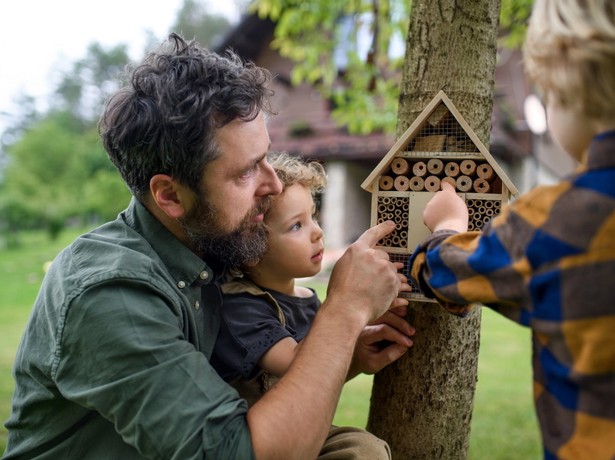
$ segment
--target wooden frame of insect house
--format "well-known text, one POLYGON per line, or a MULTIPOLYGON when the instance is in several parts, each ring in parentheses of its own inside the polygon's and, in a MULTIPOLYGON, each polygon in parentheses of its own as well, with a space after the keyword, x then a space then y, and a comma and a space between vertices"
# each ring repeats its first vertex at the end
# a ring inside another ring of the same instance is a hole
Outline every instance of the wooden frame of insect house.
MULTIPOLYGON (((371 226, 390 220, 396 222, 396 229, 377 245, 390 254, 391 260, 404 263, 405 273, 409 257, 423 238, 429 235, 430 231, 423 223, 422 213, 426 204, 441 187, 441 181, 447 181, 456 188, 457 193, 465 200, 470 214, 469 230, 480 230, 512 197, 518 195, 517 189, 482 143, 444 92, 440 91, 393 146, 363 183, 361 187, 372 194, 371 226)), ((431 301, 423 295, 418 286, 414 285, 412 293, 402 293, 407 298, 424 301, 431 301)))

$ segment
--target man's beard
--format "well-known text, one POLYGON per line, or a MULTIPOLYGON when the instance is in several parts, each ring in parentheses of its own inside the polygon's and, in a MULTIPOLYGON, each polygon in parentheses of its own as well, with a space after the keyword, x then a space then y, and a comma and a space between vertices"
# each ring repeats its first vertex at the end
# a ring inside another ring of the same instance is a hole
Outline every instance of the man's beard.
POLYGON ((261 259, 267 249, 267 229, 263 223, 251 221, 254 216, 265 213, 271 205, 271 196, 264 197, 256 208, 247 214, 236 229, 229 231, 220 226, 222 219, 221 212, 209 203, 203 193, 199 193, 195 205, 185 217, 178 219, 186 235, 190 248, 202 257, 213 256, 222 262, 238 268, 243 266, 249 262, 255 262, 261 259))

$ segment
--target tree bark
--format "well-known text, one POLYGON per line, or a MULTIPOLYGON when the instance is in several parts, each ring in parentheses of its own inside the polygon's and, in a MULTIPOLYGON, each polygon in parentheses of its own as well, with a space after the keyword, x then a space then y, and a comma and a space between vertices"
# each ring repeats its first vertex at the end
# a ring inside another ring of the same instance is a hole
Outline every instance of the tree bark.
MULTIPOLYGON (((476 385, 480 332, 480 307, 464 318, 455 317, 434 303, 411 302, 408 319, 417 330, 413 347, 407 355, 375 375, 367 429, 388 442, 394 459, 460 459, 467 458, 474 393, 476 385)), ((398 116, 397 136, 401 135, 439 91, 444 90, 482 142, 488 147, 491 120, 500 0, 415 0, 411 14, 398 116)))

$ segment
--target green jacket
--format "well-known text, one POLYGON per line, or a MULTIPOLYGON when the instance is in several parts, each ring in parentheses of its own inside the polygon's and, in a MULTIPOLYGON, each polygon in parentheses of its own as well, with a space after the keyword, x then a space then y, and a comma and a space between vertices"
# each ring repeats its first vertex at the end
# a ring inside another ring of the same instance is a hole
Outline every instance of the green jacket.
POLYGON ((9 434, 4 459, 26 458, 49 459, 145 459, 254 458, 246 419, 247 405, 229 385, 223 382, 208 362, 219 327, 219 302, 205 301, 218 273, 178 241, 138 201, 134 200, 116 220, 80 237, 54 260, 41 288, 17 353, 14 370, 16 384, 11 415, 6 424, 9 434))

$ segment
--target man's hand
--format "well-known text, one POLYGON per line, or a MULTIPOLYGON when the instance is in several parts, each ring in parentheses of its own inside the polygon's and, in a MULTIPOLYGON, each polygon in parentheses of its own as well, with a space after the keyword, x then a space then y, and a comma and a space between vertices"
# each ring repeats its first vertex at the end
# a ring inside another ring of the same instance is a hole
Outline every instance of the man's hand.
POLYGON ((387 221, 369 229, 354 243, 350 246, 336 264, 331 275, 327 293, 327 302, 342 305, 349 309, 348 314, 357 313, 361 314, 365 324, 381 316, 392 306, 403 306, 408 304, 406 299, 397 298, 400 291, 407 291, 411 289, 407 282, 406 277, 398 272, 399 265, 390 262, 388 254, 383 250, 375 249, 376 244, 383 238, 396 228, 392 221, 387 221))
POLYGON ((410 337, 414 335, 415 330, 405 319, 408 310, 404 307, 393 307, 383 315, 370 323, 363 330, 357 341, 348 376, 348 380, 360 373, 373 374, 400 358, 414 344, 410 337))
POLYGON ((456 193, 454 188, 449 183, 442 181, 442 190, 436 193, 432 199, 428 202, 423 212, 423 220, 425 225, 433 232, 440 230, 454 230, 458 232, 463 232, 467 231, 468 223, 468 211, 465 202, 456 193))

